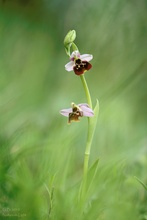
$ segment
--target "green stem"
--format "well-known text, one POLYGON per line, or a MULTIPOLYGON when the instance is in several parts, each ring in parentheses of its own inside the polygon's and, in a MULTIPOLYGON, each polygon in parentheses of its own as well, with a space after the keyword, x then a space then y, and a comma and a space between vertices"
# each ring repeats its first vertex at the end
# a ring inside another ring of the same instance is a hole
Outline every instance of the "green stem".
MULTIPOLYGON (((83 179, 81 193, 81 194, 82 200, 85 194, 86 188, 87 177, 89 161, 91 147, 93 135, 94 132, 92 127, 91 118, 88 118, 88 129, 87 140, 85 152, 84 158, 84 162, 83 179)), ((90 108, 92 108, 92 103, 90 94, 86 80, 84 76, 85 75, 80 75, 82 82, 85 92, 88 104, 89 104, 90 108)))
POLYGON ((86 80, 83 74, 81 75, 80 76, 81 80, 84 88, 87 100, 88 103, 91 109, 92 109, 92 103, 90 94, 86 80))

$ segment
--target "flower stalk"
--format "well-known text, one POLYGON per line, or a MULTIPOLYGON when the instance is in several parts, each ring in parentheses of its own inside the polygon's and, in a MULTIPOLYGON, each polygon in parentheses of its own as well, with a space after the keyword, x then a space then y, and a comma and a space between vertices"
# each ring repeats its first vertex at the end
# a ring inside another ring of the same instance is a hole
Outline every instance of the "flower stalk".
POLYGON ((88 187, 87 184, 87 180, 89 165, 89 161, 92 142, 95 129, 96 125, 99 108, 98 99, 93 113, 92 106, 92 102, 91 97, 87 83, 84 75, 85 73, 86 72, 92 68, 92 66, 89 62, 93 57, 93 56, 89 54, 85 54, 81 55, 74 41, 76 37, 76 33, 73 29, 72 31, 69 31, 64 40, 64 42, 65 50, 70 59, 70 63, 69 61, 65 66, 66 71, 73 71, 76 75, 80 76, 85 93, 88 105, 87 103, 86 106, 82 105, 84 104, 80 104, 77 106, 75 105, 73 106, 77 108, 67 109, 61 110, 61 114, 65 116, 69 117, 69 122, 72 121, 79 121, 79 117, 81 117, 85 114, 88 118, 88 126, 87 139, 84 157, 83 174, 82 184, 80 189, 79 196, 79 200, 82 205, 85 200, 85 199, 88 187), (72 47, 73 52, 71 53, 70 51, 72 47), (87 109, 85 110, 85 106, 87 109))
MULTIPOLYGON (((91 149, 92 141, 94 133, 93 127, 91 122, 91 118, 88 118, 88 126, 87 139, 85 151, 84 158, 83 176, 82 184, 80 192, 79 199, 81 202, 84 198, 86 193, 87 183, 86 185, 87 179, 87 178, 89 163, 90 153, 91 149)), ((80 76, 83 86, 87 100, 87 102, 89 105, 92 110, 92 104, 91 97, 87 83, 85 78, 84 75, 80 75, 80 76)))
POLYGON ((89 105, 92 110, 92 103, 90 94, 88 86, 84 75, 80 75, 80 76, 83 86, 87 100, 87 102, 89 105))

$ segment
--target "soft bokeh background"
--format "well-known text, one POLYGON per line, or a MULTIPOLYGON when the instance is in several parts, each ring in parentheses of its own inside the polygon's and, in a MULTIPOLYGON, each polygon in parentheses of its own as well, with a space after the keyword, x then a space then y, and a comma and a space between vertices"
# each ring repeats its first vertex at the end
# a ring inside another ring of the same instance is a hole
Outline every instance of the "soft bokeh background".
POLYGON ((0 185, 0 219, 36 219, 81 219, 99 220, 117 219, 122 220, 139 219, 143 220, 147 219, 147 194, 142 186, 134 177, 135 175, 147 185, 147 43, 147 1, 96 0, 78 0, 72 1, 66 0, 62 1, 58 0, 0 0, 0 7, 0 185), (59 114, 59 110, 70 106, 70 102, 81 103, 86 101, 80 78, 73 73, 65 71, 64 66, 68 61, 63 45, 64 36, 70 29, 75 29, 77 33, 76 43, 82 53, 89 53, 94 55, 92 62, 93 68, 85 74, 91 92, 93 104, 99 99, 100 105, 100 112, 91 152, 90 165, 99 157, 99 165, 97 174, 92 184, 84 211, 84 216, 80 215, 77 203, 77 195, 82 174, 84 152, 86 140, 87 126, 87 118, 82 118, 80 123, 73 123, 69 126, 66 119, 59 114))

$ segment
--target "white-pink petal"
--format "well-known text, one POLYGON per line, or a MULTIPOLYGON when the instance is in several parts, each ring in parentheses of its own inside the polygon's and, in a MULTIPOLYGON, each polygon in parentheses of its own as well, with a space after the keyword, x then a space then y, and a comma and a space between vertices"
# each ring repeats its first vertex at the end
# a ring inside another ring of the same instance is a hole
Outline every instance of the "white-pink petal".
POLYGON ((80 107, 83 106, 89 107, 87 108, 90 108, 88 104, 86 103, 81 103, 77 105, 80 107))
POLYGON ((73 70, 74 62, 75 61, 71 61, 69 62, 65 65, 65 69, 68 71, 72 71, 73 70))
POLYGON ((93 59, 93 55, 89 54, 82 54, 84 55, 80 55, 80 59, 84 61, 89 61, 93 59))
POLYGON ((68 114, 72 112, 72 108, 68 108, 70 109, 64 109, 60 111, 60 115, 61 114, 64 116, 68 117, 70 115, 68 114))
POLYGON ((77 105, 80 107, 83 113, 83 116, 91 117, 94 116, 94 112, 93 111, 89 106, 88 104, 84 103, 82 104, 77 105))

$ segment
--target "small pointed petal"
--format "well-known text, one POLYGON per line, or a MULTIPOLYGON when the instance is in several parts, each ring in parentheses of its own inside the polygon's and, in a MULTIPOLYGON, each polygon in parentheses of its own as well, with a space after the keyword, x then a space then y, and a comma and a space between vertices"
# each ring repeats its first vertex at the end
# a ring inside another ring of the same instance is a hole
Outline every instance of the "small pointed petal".
POLYGON ((70 57, 70 58, 73 62, 75 59, 76 57, 76 59, 79 58, 80 58, 80 54, 78 50, 74 51, 73 51, 70 57))
POLYGON ((82 54, 84 55, 80 55, 80 59, 84 61, 89 61, 93 59, 93 55, 87 54, 82 54))
POLYGON ((68 108, 70 109, 64 109, 60 111, 60 115, 61 114, 64 116, 69 117, 69 113, 73 112, 72 111, 72 108, 68 108))
POLYGON ((65 69, 68 71, 72 71, 73 70, 74 62, 75 61, 71 61, 69 62, 65 65, 65 69))

